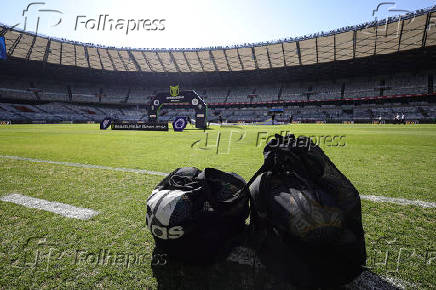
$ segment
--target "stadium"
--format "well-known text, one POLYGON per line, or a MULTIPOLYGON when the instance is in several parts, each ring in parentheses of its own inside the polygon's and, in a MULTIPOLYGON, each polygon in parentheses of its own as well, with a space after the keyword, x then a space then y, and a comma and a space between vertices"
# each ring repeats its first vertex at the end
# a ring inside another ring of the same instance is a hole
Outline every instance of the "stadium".
MULTIPOLYGON (((360 193, 367 254, 366 266, 371 276, 362 276, 346 289, 429 289, 435 287, 435 226, 436 188, 434 183, 436 158, 436 6, 402 15, 300 37, 250 44, 204 48, 150 49, 113 47, 67 40, 26 31, 10 25, 0 24, 0 40, 3 39, 5 56, 0 62, 0 185, 1 208, 0 288, 166 288, 172 279, 182 282, 176 289, 220 289, 229 287, 208 270, 208 281, 192 282, 199 268, 159 280, 154 272, 153 237, 146 226, 147 198, 165 175, 180 167, 215 168, 228 172, 236 172, 248 181, 262 164, 262 150, 272 135, 285 132, 312 137, 360 193), (103 120, 124 124, 148 124, 158 122, 168 125, 165 131, 100 130, 99 125, 103 120), (45 201, 64 204, 86 210, 89 217, 67 217, 55 209, 43 210, 45 201), (167 102, 155 110, 157 98, 162 95, 176 97, 189 93, 196 93, 191 102, 167 102), (182 117, 191 124, 177 133, 175 122, 182 117), (100 260, 100 254, 110 252, 114 261, 100 260), (197 112, 195 98, 202 102, 204 113, 197 112), (200 127, 197 117, 205 118, 200 127), (333 142, 339 135, 342 144, 333 142)), ((261 282, 245 277, 248 289, 257 283, 261 289, 277 289, 270 276, 262 276, 261 282)))

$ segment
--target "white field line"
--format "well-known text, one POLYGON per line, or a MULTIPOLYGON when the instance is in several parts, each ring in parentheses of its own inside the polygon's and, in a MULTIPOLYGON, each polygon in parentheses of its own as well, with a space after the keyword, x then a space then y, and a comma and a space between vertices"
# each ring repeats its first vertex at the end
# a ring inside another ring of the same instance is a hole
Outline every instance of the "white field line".
POLYGON ((43 210, 55 213, 69 218, 73 218, 83 220, 87 220, 98 214, 98 212, 94 210, 90 209, 77 207, 70 205, 58 202, 53 202, 42 199, 27 196, 15 193, 5 196, 0 197, 0 201, 9 202, 31 208, 43 210))
POLYGON ((367 200, 375 202, 384 202, 397 204, 402 205, 413 205, 418 206, 424 208, 436 208, 436 203, 434 202, 429 202, 417 200, 411 200, 400 198, 396 198, 380 196, 368 195, 360 195, 361 199, 367 200))
MULTIPOLYGON (((75 167, 100 169, 117 171, 146 174, 164 176, 168 175, 168 173, 146 170, 142 169, 120 168, 105 166, 87 164, 67 162, 44 160, 23 157, 17 156, 12 156, 0 155, 0 158, 12 159, 17 160, 27 161, 39 163, 44 163, 61 165, 75 167)), ((436 203, 417 200, 412 200, 400 198, 395 198, 382 196, 364 195, 360 195, 360 199, 368 200, 374 202, 380 202, 397 204, 402 205, 411 205, 418 206, 424 208, 436 208, 436 203)))
POLYGON ((406 289, 416 289, 418 285, 402 280, 398 278, 380 276, 372 272, 368 271, 364 271, 360 276, 350 283, 345 286, 345 289, 366 289, 370 290, 375 289, 387 290, 406 289))
POLYGON ((88 164, 76 163, 68 162, 64 162, 45 160, 36 159, 17 156, 6 156, 0 155, 0 158, 4 158, 18 160, 34 162, 39 163, 44 163, 61 165, 73 167, 87 168, 102 169, 107 170, 127 172, 136 173, 141 173, 153 175, 167 176, 168 174, 169 173, 165 173, 154 171, 139 169, 124 168, 120 168, 104 166, 88 164))

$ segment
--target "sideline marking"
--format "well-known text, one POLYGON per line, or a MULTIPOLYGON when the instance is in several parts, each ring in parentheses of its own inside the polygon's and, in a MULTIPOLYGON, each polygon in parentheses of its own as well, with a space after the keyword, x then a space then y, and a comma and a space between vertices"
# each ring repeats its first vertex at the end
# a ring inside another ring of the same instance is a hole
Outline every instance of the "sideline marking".
POLYGON ((45 160, 36 159, 17 156, 6 156, 0 155, 1 158, 5 158, 9 159, 27 161, 39 163, 44 163, 62 165, 73 167, 88 168, 102 169, 107 170, 119 171, 137 173, 143 173, 153 175, 167 176, 168 174, 169 173, 165 173, 154 171, 139 169, 124 168, 120 168, 105 166, 77 163, 69 162, 65 162, 45 160))
POLYGON ((0 197, 0 200, 6 202, 10 202, 15 204, 22 205, 28 208, 33 208, 55 213, 69 218, 73 218, 83 220, 87 220, 98 214, 98 212, 94 210, 90 209, 77 207, 70 205, 58 202, 53 202, 42 199, 36 198, 15 193, 5 196, 0 197))
POLYGON ((419 286, 413 283, 393 277, 385 276, 380 276, 370 271, 365 271, 361 272, 363 273, 353 281, 345 286, 345 289, 375 289, 388 290, 407 289, 411 288, 413 289, 419 286))
POLYGON ((418 206, 424 208, 436 208, 436 204, 435 202, 431 202, 416 200, 411 200, 400 198, 395 198, 382 196, 366 195, 360 195, 361 200, 362 199, 367 200, 375 202, 381 202, 392 203, 402 205, 413 205, 418 206))
MULTIPOLYGON (((23 157, 17 156, 12 156, 0 155, 0 158, 27 161, 38 163, 44 163, 62 165, 74 167, 100 169, 126 172, 146 174, 163 176, 167 176, 168 173, 146 170, 142 169, 120 168, 105 166, 87 164, 67 162, 44 160, 23 157)), ((391 203, 401 205, 412 205, 424 208, 436 208, 436 202, 431 202, 416 200, 412 200, 400 198, 395 198, 382 196, 366 195, 360 195, 361 200, 368 200, 374 202, 391 203)))

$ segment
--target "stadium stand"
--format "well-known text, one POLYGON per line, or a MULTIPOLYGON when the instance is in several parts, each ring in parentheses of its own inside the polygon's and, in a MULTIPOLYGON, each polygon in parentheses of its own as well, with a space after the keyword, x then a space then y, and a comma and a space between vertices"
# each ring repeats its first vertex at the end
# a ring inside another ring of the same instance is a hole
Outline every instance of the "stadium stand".
MULTIPOLYGON (((287 122, 292 115, 294 121, 309 122, 321 121, 332 122, 352 121, 369 122, 376 120, 380 116, 385 120, 391 120, 396 113, 403 113, 407 116, 408 120, 421 121, 428 119, 436 120, 436 107, 429 103, 421 102, 419 106, 412 103, 381 105, 374 107, 370 105, 362 105, 358 106, 354 105, 323 105, 319 106, 309 105, 302 107, 284 107, 284 112, 277 117, 277 121, 287 122)), ((146 120, 145 108, 136 111, 135 107, 125 107, 121 109, 117 108, 98 105, 90 106, 86 106, 77 104, 51 103, 36 106, 5 103, 0 103, 0 120, 9 120, 18 122, 35 121, 39 121, 44 120, 48 122, 65 121, 82 122, 93 121, 97 122, 108 116, 118 119, 125 120, 146 120), (29 109, 23 111, 23 107, 29 109), (21 110, 16 108, 21 106, 21 110)), ((211 108, 209 120, 216 122, 220 114, 226 122, 263 122, 270 118, 267 115, 269 108, 265 107, 251 108, 243 107, 237 110, 226 110, 218 108, 211 108)), ((171 121, 177 116, 190 116, 192 119, 195 111, 181 108, 180 109, 162 110, 160 116, 160 120, 167 121, 171 121)))
MULTIPOLYGON (((263 122, 269 119, 268 113, 271 108, 283 108, 283 113, 276 116, 276 121, 285 122, 292 116, 294 121, 305 122, 371 122, 381 117, 388 121, 397 113, 405 114, 408 119, 423 122, 435 122, 435 76, 436 27, 432 21, 436 16, 436 6, 404 15, 305 36, 274 41, 223 47, 176 49, 143 49, 106 47, 94 44, 75 42, 42 35, 37 35, 0 24, 0 36, 5 36, 8 60, 0 62, 0 120, 10 120, 14 122, 42 121, 47 122, 96 122, 107 116, 125 120, 146 120, 146 110, 151 98, 159 92, 167 91, 169 85, 179 84, 185 89, 194 89, 208 104, 210 121, 217 120, 220 115, 226 122, 263 122)), ((182 107, 170 110, 166 109, 161 110, 161 119, 171 121, 175 116, 193 115, 193 111, 182 107)))
MULTIPOLYGON (((349 120, 364 122, 370 122, 380 116, 388 120, 397 112, 405 113, 408 118, 415 120, 428 120, 434 118, 434 110, 432 102, 406 102, 395 104, 372 104, 352 105, 336 104, 330 105, 322 102, 329 101, 339 101, 350 98, 357 100, 370 98, 383 97, 377 79, 351 78, 347 80, 333 82, 295 83, 267 85, 255 87, 211 88, 198 88, 198 92, 205 97, 206 101, 210 105, 211 117, 221 114, 224 119, 230 122, 262 122, 269 118, 266 114, 270 108, 261 104, 275 102, 299 102, 298 106, 292 108, 283 103, 285 111, 277 120, 287 121, 292 114, 295 121, 326 121, 337 122, 349 120), (243 103, 247 105, 248 101, 256 107, 219 108, 220 105, 229 105, 243 103), (309 101, 319 101, 318 105, 304 104, 309 101), (341 85, 345 89, 341 97, 341 85), (279 91, 283 92, 279 101, 279 91)), ((108 87, 103 84, 81 83, 75 83, 72 87, 72 100, 68 102, 67 84, 56 84, 38 81, 39 99, 29 90, 24 82, 9 81, 1 84, 0 90, 2 98, 16 101, 11 103, 3 103, 0 113, 0 120, 9 120, 25 122, 31 120, 46 120, 47 122, 64 121, 84 122, 89 121, 98 121, 107 116, 128 120, 144 118, 146 110, 144 106, 148 104, 150 97, 164 88, 152 88, 126 87, 122 88, 108 87), (45 101, 45 104, 25 105, 20 105, 21 101, 45 101), (120 105, 124 107, 113 107, 109 105, 120 105), (103 95, 99 100, 98 95, 103 95)), ((382 93, 395 95, 402 94, 427 95, 429 89, 426 74, 403 74, 387 78, 382 93)), ((176 116, 193 115, 193 111, 183 109, 161 111, 162 120, 169 121, 176 116)))
MULTIPOLYGON (((193 88, 211 104, 224 103, 247 103, 252 96, 252 103, 258 103, 285 100, 294 101, 317 100, 332 100, 344 98, 360 98, 412 94, 427 94, 429 89, 428 78, 429 73, 393 75, 388 78, 367 79, 363 78, 351 78, 346 80, 279 84, 273 84, 260 86, 223 88, 193 88), (381 80, 386 83, 382 86, 378 84, 381 80), (341 85, 345 90, 342 98, 341 85), (384 93, 379 92, 381 87, 384 93), (279 100, 280 89, 282 93, 279 100)), ((75 83, 72 88, 72 102, 126 103, 139 104, 146 104, 153 95, 160 91, 166 91, 168 88, 112 87, 103 84, 75 83)), ((24 83, 13 80, 6 83, 0 83, 0 90, 2 98, 14 98, 28 100, 38 100, 33 90, 39 90, 39 100, 56 101, 68 101, 68 85, 60 83, 56 84, 38 82, 38 87, 32 89, 24 83)))

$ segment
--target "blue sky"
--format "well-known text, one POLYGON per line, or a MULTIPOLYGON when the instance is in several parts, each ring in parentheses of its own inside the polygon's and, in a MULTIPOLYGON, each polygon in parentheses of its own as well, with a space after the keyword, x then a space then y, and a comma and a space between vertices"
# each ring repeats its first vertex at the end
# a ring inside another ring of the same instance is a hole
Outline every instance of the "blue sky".
POLYGON ((372 11, 383 1, 361 0, 303 0, 298 1, 288 0, 272 0, 268 1, 252 0, 222 0, 218 1, 192 0, 179 1, 159 0, 152 1, 144 0, 39 0, 32 1, 16 0, 1 0, 0 22, 10 25, 19 24, 18 28, 24 28, 24 20, 27 15, 27 30, 35 32, 38 16, 40 20, 38 33, 77 41, 120 47, 159 48, 188 48, 251 43, 305 35, 321 31, 327 31, 345 26, 357 24, 398 14, 389 10, 393 8, 410 11, 435 5, 436 0, 388 0, 383 2, 396 2, 382 6, 374 17, 372 11), (112 31, 106 24, 104 31, 91 28, 94 23, 97 27, 98 15, 107 15, 106 20, 113 19, 112 31), (23 17, 23 11, 29 4, 39 2, 31 6, 23 17), (114 28, 119 18, 122 25, 114 28), (153 31, 145 28, 165 29, 153 31), (82 22, 88 21, 88 29, 82 22), (150 19, 145 27, 145 19, 150 19), (131 21, 127 32, 127 22, 131 21), (151 23, 156 18, 159 22, 151 23), (55 26, 61 18, 61 23, 55 26))

